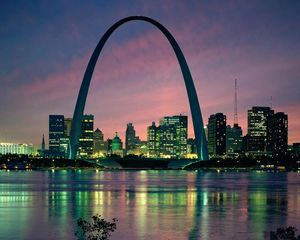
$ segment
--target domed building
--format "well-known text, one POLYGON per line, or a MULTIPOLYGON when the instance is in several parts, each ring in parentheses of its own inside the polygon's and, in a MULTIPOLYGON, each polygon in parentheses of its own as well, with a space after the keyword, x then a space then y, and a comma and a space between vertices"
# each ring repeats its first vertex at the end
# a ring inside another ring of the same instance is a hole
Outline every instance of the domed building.
POLYGON ((119 156, 123 156, 123 147, 122 149, 123 144, 120 138, 119 137, 117 132, 116 131, 115 136, 112 141, 111 150, 112 148, 112 154, 119 155, 119 156))

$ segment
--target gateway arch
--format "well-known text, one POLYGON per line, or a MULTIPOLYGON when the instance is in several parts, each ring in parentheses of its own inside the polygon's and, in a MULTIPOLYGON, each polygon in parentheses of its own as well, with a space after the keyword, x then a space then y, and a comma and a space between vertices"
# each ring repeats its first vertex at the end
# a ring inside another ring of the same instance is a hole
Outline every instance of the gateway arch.
POLYGON ((76 104, 73 116, 72 124, 69 142, 69 159, 75 159, 77 154, 79 139, 81 131, 81 125, 83 117, 86 100, 91 80, 96 63, 103 47, 110 36, 116 29, 125 23, 138 20, 150 23, 158 28, 168 40, 174 51, 181 69, 187 92, 191 112, 195 138, 196 147, 198 156, 198 160, 208 160, 208 154, 206 140, 203 125, 203 121, 199 103, 192 77, 188 66, 184 56, 177 42, 168 30, 158 22, 150 18, 142 16, 130 16, 120 20, 111 26, 102 37, 96 47, 90 59, 83 78, 76 104))

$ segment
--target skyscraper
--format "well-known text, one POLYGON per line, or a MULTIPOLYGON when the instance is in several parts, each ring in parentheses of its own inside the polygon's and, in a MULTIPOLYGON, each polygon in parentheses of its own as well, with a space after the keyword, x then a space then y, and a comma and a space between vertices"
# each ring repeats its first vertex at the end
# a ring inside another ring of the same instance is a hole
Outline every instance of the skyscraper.
POLYGON ((152 122, 152 125, 147 127, 147 141, 148 153, 149 157, 157 157, 159 153, 159 139, 158 128, 155 124, 155 122, 152 122))
POLYGON ((136 135, 133 124, 128 122, 126 130, 125 142, 125 146, 126 154, 133 154, 134 151, 136 147, 136 135))
POLYGON ((92 115, 84 115, 82 122, 81 129, 81 134, 79 139, 78 156, 80 158, 91 157, 93 153, 93 145, 94 139, 93 141, 94 127, 94 116, 92 115))
POLYGON ((278 112, 273 115, 269 117, 268 122, 269 126, 268 131, 268 136, 269 134, 268 141, 269 139, 267 146, 268 146, 268 150, 272 152, 274 156, 286 155, 288 144, 288 115, 282 112, 278 112))
POLYGON ((268 121, 269 118, 274 115, 274 111, 269 107, 265 107, 255 106, 251 108, 253 109, 248 110, 248 147, 247 151, 250 152, 257 154, 259 153, 266 154, 267 146, 267 142, 269 142, 270 141, 268 133, 268 128, 270 127, 270 123, 268 121))
POLYGON ((160 140, 160 151, 165 152, 163 151, 169 152, 173 152, 175 155, 171 157, 186 157, 187 151, 187 143, 188 123, 187 116, 180 115, 176 115, 174 116, 167 116, 161 119, 160 122, 159 130, 160 140), (166 147, 163 146, 165 145, 166 147))
POLYGON ((208 147, 209 155, 212 156, 217 156, 224 155, 226 152, 226 117, 227 116, 222 113, 217 113, 210 116, 208 122, 207 129, 208 127, 208 147))
POLYGON ((242 133, 242 129, 238 124, 234 124, 233 128, 229 125, 227 126, 226 131, 226 153, 230 155, 239 153, 242 149, 243 139, 242 133))
POLYGON ((65 118, 64 121, 64 129, 65 137, 68 138, 70 137, 71 128, 72 124, 72 118, 65 118))
POLYGON ((60 151, 60 139, 64 137, 64 116, 62 115, 49 115, 49 149, 50 153, 55 155, 57 152, 57 155, 60 151))
POLYGON ((171 158, 175 158, 180 156, 179 153, 179 147, 177 139, 177 134, 175 125, 171 124, 172 125, 165 124, 159 126, 159 133, 158 131, 159 137, 159 156, 165 158, 163 157, 171 158))

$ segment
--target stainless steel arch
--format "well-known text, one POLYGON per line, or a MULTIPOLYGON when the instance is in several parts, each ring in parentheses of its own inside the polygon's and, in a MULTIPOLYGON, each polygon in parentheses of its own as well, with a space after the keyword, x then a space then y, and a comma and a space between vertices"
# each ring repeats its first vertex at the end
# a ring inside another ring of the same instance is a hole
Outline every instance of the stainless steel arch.
POLYGON ((82 81, 74 112, 69 143, 69 159, 75 159, 76 157, 78 146, 81 129, 81 124, 83 117, 84 109, 89 88, 90 83, 95 66, 102 49, 110 36, 118 27, 127 22, 137 20, 144 21, 152 24, 158 28, 166 37, 171 45, 175 53, 181 69, 187 92, 191 111, 194 130, 197 151, 199 160, 207 160, 208 158, 206 139, 203 126, 203 120, 198 99, 191 74, 184 56, 177 42, 168 30, 158 22, 150 18, 142 16, 130 16, 132 17, 127 17, 117 22, 109 28, 100 40, 95 49, 90 59, 82 81))

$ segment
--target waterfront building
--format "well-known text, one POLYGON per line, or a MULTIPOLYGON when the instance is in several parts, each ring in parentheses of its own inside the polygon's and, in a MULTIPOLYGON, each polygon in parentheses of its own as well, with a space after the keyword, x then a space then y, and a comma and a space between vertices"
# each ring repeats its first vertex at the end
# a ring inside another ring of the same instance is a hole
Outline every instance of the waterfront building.
POLYGON ((188 138, 187 141, 187 158, 193 158, 191 159, 197 158, 197 151, 196 147, 195 140, 194 138, 188 138))
POLYGON ((116 131, 114 138, 112 139, 111 146, 111 150, 112 154, 117 155, 123 157, 123 144, 120 138, 119 137, 117 132, 116 131))
POLYGON ((276 156, 285 155, 287 151, 288 145, 288 115, 282 112, 278 112, 268 118, 268 123, 269 127, 268 128, 268 141, 267 143, 268 151, 271 151, 275 157, 276 156))
POLYGON ((64 138, 64 116, 62 115, 49 115, 49 153, 54 155, 60 153, 60 139, 63 138, 64 138))
POLYGON ((160 125, 159 128, 159 156, 163 158, 176 158, 177 156, 178 150, 177 152, 178 147, 176 127, 173 125, 160 125))
POLYGON ((32 144, 20 143, 16 143, 0 142, 0 154, 4 155, 7 154, 16 154, 33 155, 33 156, 37 155, 37 148, 32 144))
POLYGON ((134 127, 132 123, 128 123, 127 125, 125 137, 125 148, 126 154, 133 154, 134 151, 136 147, 137 141, 136 133, 134 127))
POLYGON ((268 133, 270 127, 270 123, 269 121, 270 117, 274 115, 274 111, 269 107, 265 107, 255 106, 251 108, 253 109, 248 110, 248 138, 247 151, 254 154, 260 154, 264 155, 267 154, 267 146, 270 141, 270 137, 271 137, 268 133))
POLYGON ((64 121, 64 133, 66 138, 69 138, 70 136, 71 129, 72 123, 72 118, 65 118, 64 121))
POLYGON ((300 143, 293 143, 292 147, 292 151, 295 155, 300 156, 300 143))
POLYGON ((76 155, 80 158, 82 158, 91 157, 93 154, 93 147, 94 141, 93 137, 94 131, 94 116, 90 114, 91 115, 84 115, 83 118, 81 128, 81 134, 79 140, 78 154, 76 155))
POLYGON ((148 157, 157 157, 159 154, 159 139, 158 128, 155 124, 155 122, 152 122, 152 125, 147 127, 147 143, 148 153, 148 157))
POLYGON ((160 121, 159 132, 160 155, 171 155, 171 157, 182 158, 186 157, 187 151, 187 144, 188 124, 188 120, 187 116, 181 115, 177 115, 173 116, 167 116, 163 117, 160 121))
POLYGON ((227 155, 237 155, 242 150, 243 140, 242 129, 238 124, 234 124, 232 128, 230 125, 227 126, 226 131, 226 151, 227 155))
POLYGON ((107 154, 107 155, 111 155, 112 153, 112 139, 110 139, 108 138, 106 142, 107 150, 106 148, 107 154))
POLYGON ((107 153, 107 148, 106 144, 104 140, 104 136, 102 132, 98 127, 94 132, 93 139, 93 153, 95 157, 102 157, 106 155, 107 153))
POLYGON ((136 147, 132 153, 133 154, 139 156, 147 156, 148 152, 148 145, 147 141, 141 141, 138 136, 137 138, 136 147))
POLYGON ((59 139, 59 150, 60 154, 56 156, 59 156, 67 158, 68 156, 69 139, 70 138, 65 137, 63 137, 59 139))
POLYGON ((226 152, 226 117, 227 116, 222 113, 218 113, 211 115, 208 120, 208 126, 207 124, 208 132, 208 149, 210 157, 224 155, 226 152))

